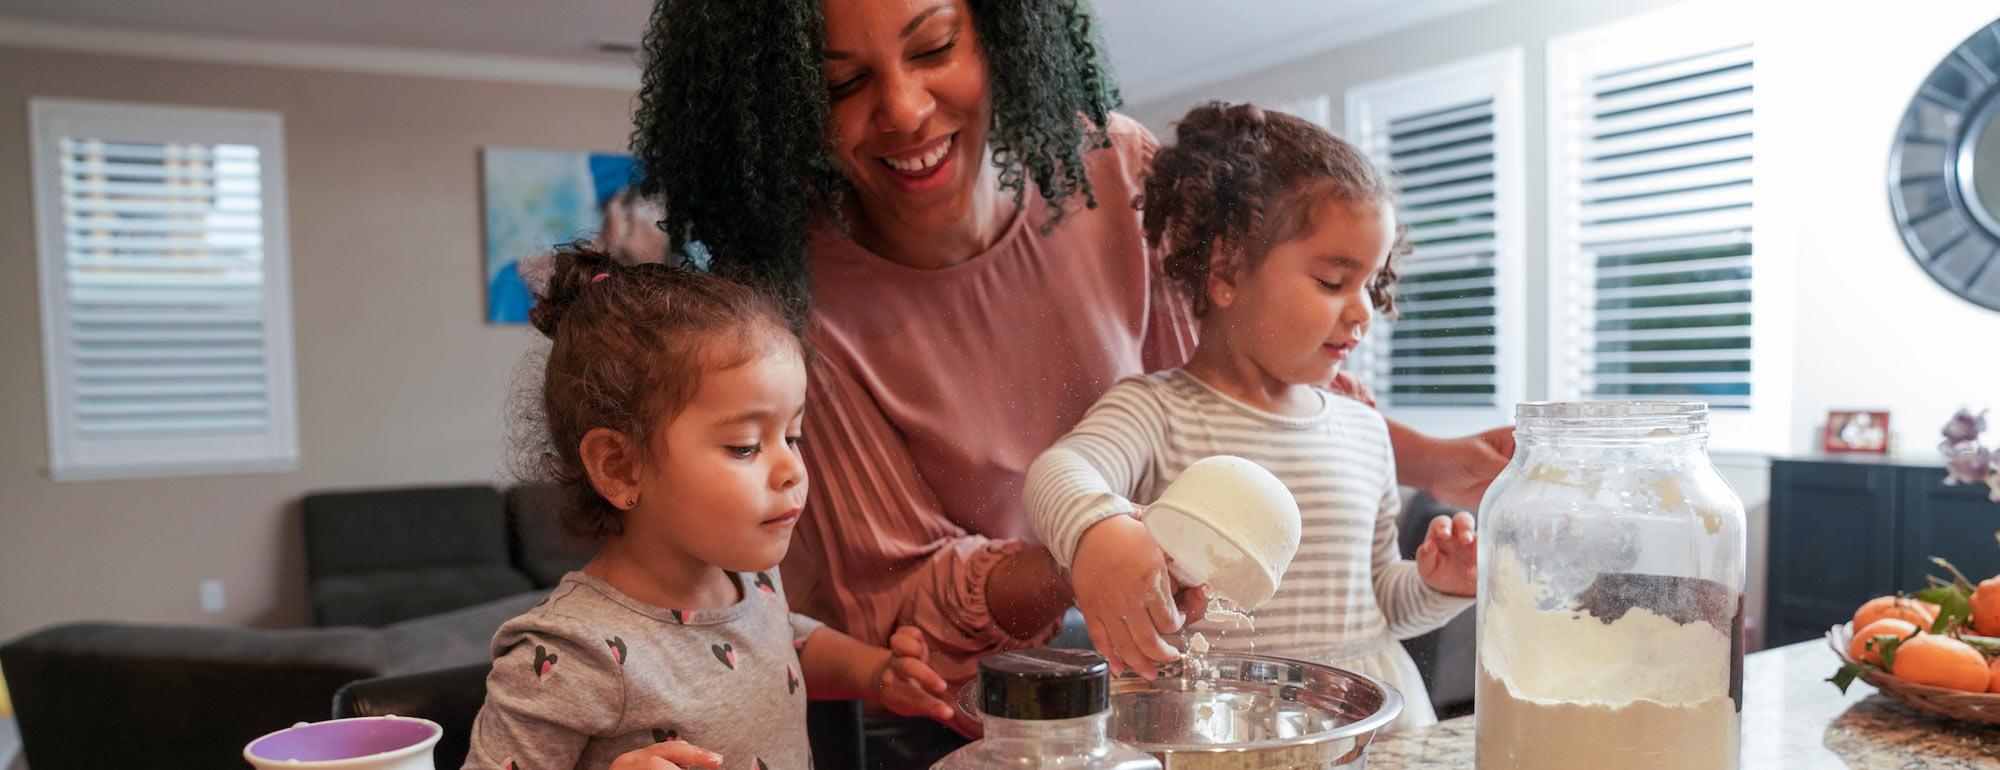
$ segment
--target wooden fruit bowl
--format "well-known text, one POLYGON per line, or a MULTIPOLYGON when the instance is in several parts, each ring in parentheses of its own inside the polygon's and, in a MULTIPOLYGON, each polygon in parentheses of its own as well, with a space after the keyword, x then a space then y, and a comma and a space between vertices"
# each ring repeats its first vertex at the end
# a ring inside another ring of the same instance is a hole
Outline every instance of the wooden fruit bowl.
MULTIPOLYGON (((1860 679, 1875 687, 1883 694, 1917 710, 1949 718, 1984 724, 2000 724, 2000 693, 1975 693, 1914 683, 1891 676, 1875 668, 1867 668, 1860 675, 1860 679)), ((1837 656, 1845 663, 1855 663, 1848 655, 1853 632, 1850 624, 1844 623, 1830 628, 1826 638, 1837 656)))

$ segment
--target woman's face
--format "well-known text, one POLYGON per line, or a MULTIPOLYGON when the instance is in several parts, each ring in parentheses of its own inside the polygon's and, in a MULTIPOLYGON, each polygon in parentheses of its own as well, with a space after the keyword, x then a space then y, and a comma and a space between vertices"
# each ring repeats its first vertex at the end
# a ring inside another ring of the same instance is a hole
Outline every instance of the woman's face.
POLYGON ((823 0, 826 30, 825 65, 833 122, 833 143, 838 160, 869 220, 924 228, 942 228, 965 218, 982 173, 991 108, 987 69, 966 0, 823 0))

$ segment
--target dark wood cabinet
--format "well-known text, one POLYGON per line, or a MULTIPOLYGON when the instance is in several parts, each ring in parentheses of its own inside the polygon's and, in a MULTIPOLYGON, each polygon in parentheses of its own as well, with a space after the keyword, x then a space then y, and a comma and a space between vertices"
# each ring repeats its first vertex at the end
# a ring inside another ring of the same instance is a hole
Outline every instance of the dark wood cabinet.
POLYGON ((1831 625, 1848 620, 1858 605, 1875 596, 1922 588, 1925 574, 1943 574, 1928 559, 1934 554, 1951 560, 1975 581, 2000 573, 2000 547, 1994 536, 2000 528, 2000 505, 1987 500, 1984 487, 1948 487, 1941 484, 1945 472, 1938 464, 1902 463, 1879 457, 1838 458, 1776 459, 1771 465, 1766 646, 1773 647, 1822 636, 1831 625))

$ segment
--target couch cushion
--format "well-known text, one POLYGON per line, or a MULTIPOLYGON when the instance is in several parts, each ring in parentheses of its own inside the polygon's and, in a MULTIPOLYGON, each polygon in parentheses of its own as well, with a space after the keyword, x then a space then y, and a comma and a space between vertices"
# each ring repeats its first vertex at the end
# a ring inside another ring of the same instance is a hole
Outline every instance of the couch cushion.
POLYGON ((300 721, 324 719, 333 693, 346 682, 384 674, 382 640, 375 631, 352 628, 286 630, 82 623, 45 628, 0 647, 0 665, 4 665, 29 764, 37 770, 79 770, 111 767, 242 768, 241 747, 258 736, 300 721))
POLYGON ((547 591, 536 589, 452 611, 399 622, 380 629, 386 674, 400 674, 491 662, 491 639, 502 624, 539 604, 547 596, 547 591))
POLYGON ((362 492, 317 493, 304 497, 303 504, 309 576, 315 578, 434 566, 504 565, 508 563, 503 509, 498 491, 487 485, 444 487, 424 487, 362 492))
POLYGON ((329 577, 314 581, 312 589, 318 624, 376 626, 465 608, 532 589, 532 584, 524 574, 507 566, 448 567, 442 566, 329 577))
POLYGON ((505 497, 510 545, 515 564, 530 576, 537 587, 552 588, 567 572, 581 568, 594 554, 596 547, 578 543, 564 532, 559 518, 567 497, 557 485, 549 483, 528 483, 509 488, 505 497))

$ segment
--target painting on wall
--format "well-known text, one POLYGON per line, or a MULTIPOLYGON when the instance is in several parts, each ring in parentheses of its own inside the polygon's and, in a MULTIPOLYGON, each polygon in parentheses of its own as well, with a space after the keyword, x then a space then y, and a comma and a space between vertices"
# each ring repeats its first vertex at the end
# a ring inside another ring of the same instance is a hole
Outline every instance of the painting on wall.
POLYGON ((538 284, 554 246, 578 240, 591 241, 624 263, 660 260, 664 253, 664 237, 655 224, 660 219, 658 208, 636 195, 637 167, 630 155, 581 151, 490 147, 482 149, 482 173, 485 225, 483 274, 487 289, 487 321, 496 324, 525 324, 532 304, 531 286, 538 284))

